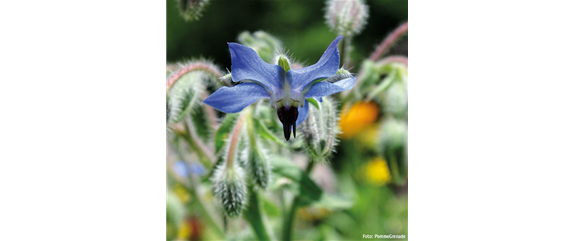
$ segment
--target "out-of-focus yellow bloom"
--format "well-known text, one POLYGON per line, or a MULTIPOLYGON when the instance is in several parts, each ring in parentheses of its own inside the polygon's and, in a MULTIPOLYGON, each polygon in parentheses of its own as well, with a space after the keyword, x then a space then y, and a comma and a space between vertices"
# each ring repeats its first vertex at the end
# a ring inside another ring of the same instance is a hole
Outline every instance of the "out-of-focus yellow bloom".
POLYGON ((180 240, 187 240, 190 236, 192 231, 190 227, 190 225, 188 225, 187 221, 179 228, 177 238, 180 240))
POLYGON ((182 186, 178 184, 176 184, 176 185, 174 188, 174 192, 180 199, 183 204, 188 203, 190 199, 190 196, 186 189, 182 186))
POLYGON ((340 128, 342 132, 340 135, 341 138, 352 138, 375 122, 379 113, 379 108, 376 103, 372 102, 366 102, 360 101, 351 106, 346 103, 341 112, 340 117, 340 128))
POLYGON ((391 174, 386 161, 382 157, 378 157, 363 165, 359 171, 358 177, 366 179, 367 182, 370 183, 381 186, 386 184, 390 182, 391 178, 391 174))

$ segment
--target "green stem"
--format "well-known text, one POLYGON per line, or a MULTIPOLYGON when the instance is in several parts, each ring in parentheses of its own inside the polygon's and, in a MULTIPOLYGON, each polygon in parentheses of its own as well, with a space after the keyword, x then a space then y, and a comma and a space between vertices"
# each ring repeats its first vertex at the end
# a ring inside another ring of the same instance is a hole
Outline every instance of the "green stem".
POLYGON ((386 37, 371 55, 369 58, 370 60, 375 61, 381 57, 383 53, 387 51, 394 42, 395 42, 402 36, 408 32, 408 22, 404 23, 398 27, 386 37))
MULTIPOLYGON (((290 210, 284 221, 283 235, 282 240, 285 241, 291 241, 292 239, 292 235, 293 227, 296 211, 299 206, 300 202, 300 198, 301 197, 297 196, 293 199, 292 204, 290 210)), ((310 161, 305 170, 307 174, 311 173, 312 170, 316 162, 317 161, 310 160, 310 161)))
MULTIPOLYGON (((263 221, 261 209, 257 192, 252 185, 249 188, 249 203, 247 209, 244 213, 244 217, 249 223, 257 236, 259 240, 270 240, 273 236, 272 232, 268 228, 263 221)), ((255 138, 255 134, 253 119, 253 114, 254 112, 253 107, 249 106, 244 115, 245 120, 250 143, 251 147, 257 150, 257 143, 255 138)))
POLYGON ((397 73, 397 71, 393 70, 380 84, 367 95, 366 101, 369 101, 377 95, 384 91, 388 89, 393 82, 397 73))
POLYGON ((194 152, 197 153, 198 156, 203 165, 207 167, 211 167, 215 162, 215 158, 211 155, 209 155, 209 153, 205 145, 202 144, 194 135, 189 127, 189 126, 186 119, 184 122, 185 131, 183 132, 174 130, 175 133, 183 138, 194 152))
POLYGON ((390 157, 389 159, 392 178, 394 179, 395 183, 400 183, 401 181, 401 180, 398 168, 398 164, 396 159, 394 155, 390 155, 390 157))
POLYGON ((259 200, 257 193, 252 186, 249 189, 249 205, 248 203, 247 208, 244 212, 244 217, 250 225, 256 235, 258 240, 271 240, 272 235, 269 235, 269 231, 266 227, 263 221, 262 216, 259 200))

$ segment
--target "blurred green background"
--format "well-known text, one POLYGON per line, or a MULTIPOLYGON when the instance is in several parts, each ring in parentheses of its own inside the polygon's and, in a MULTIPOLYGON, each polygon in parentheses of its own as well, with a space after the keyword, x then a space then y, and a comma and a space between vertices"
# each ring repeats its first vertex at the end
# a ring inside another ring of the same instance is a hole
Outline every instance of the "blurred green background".
MULTIPOLYGON (((197 21, 187 22, 181 17, 175 0, 167 0, 167 62, 173 62, 201 56, 212 60, 221 67, 229 68, 231 62, 226 42, 236 42, 238 34, 244 31, 252 32, 262 30, 280 39, 289 51, 300 61, 307 63, 312 63, 316 62, 330 43, 336 36, 325 23, 325 11, 326 3, 322 0, 248 0, 232 1, 212 0, 203 12, 203 16, 197 21)), ((370 15, 364 30, 352 39, 355 49, 352 57, 359 60, 369 56, 376 46, 386 35, 400 24, 408 20, 408 0, 369 0, 364 2, 369 6, 370 15)), ((406 56, 406 47, 397 46, 391 51, 399 51, 406 56)))

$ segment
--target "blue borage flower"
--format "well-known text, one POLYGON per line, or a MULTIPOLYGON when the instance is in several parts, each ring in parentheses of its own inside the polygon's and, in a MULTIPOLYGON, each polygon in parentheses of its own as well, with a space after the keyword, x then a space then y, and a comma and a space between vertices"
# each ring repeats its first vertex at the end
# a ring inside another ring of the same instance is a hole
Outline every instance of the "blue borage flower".
POLYGON ((335 76, 339 68, 339 52, 336 45, 344 36, 339 36, 331 43, 317 63, 301 69, 290 69, 286 70, 281 66, 264 62, 253 49, 237 43, 228 43, 231 56, 231 75, 233 82, 242 82, 234 87, 222 87, 205 99, 204 103, 226 113, 235 113, 240 111, 261 98, 269 99, 272 108, 277 109, 279 120, 283 123, 284 137, 289 141, 291 130, 296 138, 296 126, 307 118, 309 107, 308 98, 316 98, 321 101, 322 97, 346 90, 351 89, 355 82, 355 77, 351 76, 333 83, 319 80, 335 76))

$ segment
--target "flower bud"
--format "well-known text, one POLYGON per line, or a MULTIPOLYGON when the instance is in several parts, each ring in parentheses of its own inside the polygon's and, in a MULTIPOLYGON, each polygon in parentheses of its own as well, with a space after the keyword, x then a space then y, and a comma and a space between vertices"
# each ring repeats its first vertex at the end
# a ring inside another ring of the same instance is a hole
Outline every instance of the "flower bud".
POLYGON ((399 120, 392 118, 384 120, 381 126, 381 135, 379 139, 380 143, 381 150, 383 153, 406 149, 407 144, 408 134, 407 125, 405 121, 399 120))
POLYGON ((243 169, 235 161, 232 166, 228 166, 226 162, 222 162, 217 168, 214 173, 212 181, 213 183, 213 191, 214 195, 219 201, 227 215, 231 217, 235 217, 239 215, 245 207, 247 200, 247 189, 245 181, 245 174, 243 169))
POLYGON ((270 164, 268 160, 269 158, 267 152, 263 147, 262 143, 257 142, 257 148, 250 148, 250 152, 248 162, 248 170, 252 177, 253 183, 260 187, 264 189, 269 185, 270 181, 271 173, 270 164))
POLYGON ((317 109, 314 105, 309 106, 309 110, 307 119, 301 123, 301 126, 304 137, 304 144, 306 152, 316 161, 326 161, 333 151, 338 141, 336 137, 339 133, 336 106, 329 97, 323 97, 323 101, 320 104, 320 109, 317 109))
POLYGON ((407 113, 408 102, 407 89, 404 83, 400 81, 395 81, 389 88, 386 92, 385 99, 385 105, 386 111, 390 113, 395 117, 401 119, 406 117, 407 113))
POLYGON ((202 13, 205 8, 208 4, 210 0, 178 0, 180 12, 185 21, 197 21, 202 15, 202 13))
POLYGON ((287 72, 291 69, 291 65, 289 59, 283 54, 278 54, 274 59, 273 63, 280 66, 287 72))
POLYGON ((361 32, 366 24, 366 20, 369 14, 368 7, 362 0, 330 0, 327 4, 327 8, 325 18, 329 27, 339 35, 343 35, 347 36, 351 35, 355 35, 361 32))

